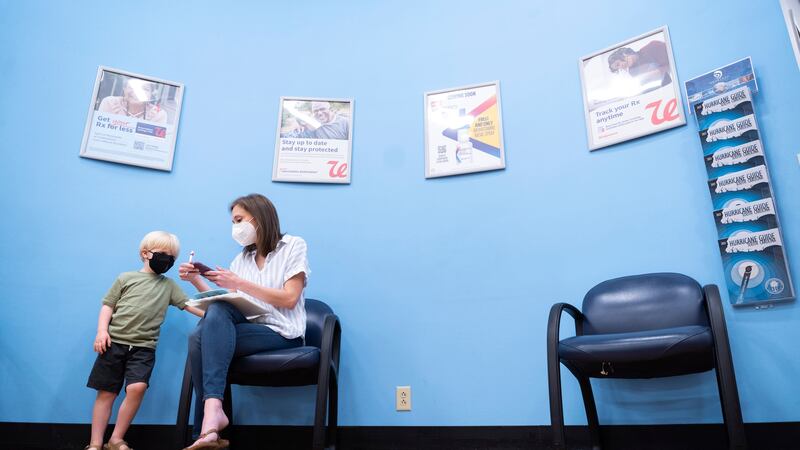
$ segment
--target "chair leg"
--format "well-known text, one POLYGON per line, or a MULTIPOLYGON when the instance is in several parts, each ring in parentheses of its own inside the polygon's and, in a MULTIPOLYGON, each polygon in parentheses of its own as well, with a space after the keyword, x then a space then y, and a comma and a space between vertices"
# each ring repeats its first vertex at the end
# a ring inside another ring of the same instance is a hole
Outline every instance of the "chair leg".
POLYGON ((728 365, 718 365, 716 370, 717 382, 722 410, 723 420, 726 427, 730 450, 745 450, 747 447, 743 419, 741 414, 740 403, 733 368, 730 359, 728 359, 728 365))
POLYGON ((560 363, 557 352, 551 349, 551 345, 548 345, 548 378, 551 426, 553 443, 556 450, 563 450, 566 448, 564 430, 563 405, 562 399, 561 384, 560 363))
POLYGON ((329 384, 328 403, 328 416, 327 439, 326 446, 332 450, 336 449, 337 440, 338 416, 338 378, 335 372, 332 371, 329 384))
POLYGON ((179 402, 176 423, 176 427, 175 448, 184 448, 188 440, 189 436, 188 427, 189 415, 193 393, 193 383, 191 377, 191 367, 189 359, 187 357, 179 402))
POLYGON ((592 450, 601 450, 601 444, 599 422, 591 384, 589 377, 579 376, 578 379, 580 386, 584 404, 590 436, 590 441, 592 450))
POLYGON ((229 422, 227 428, 220 433, 220 437, 223 437, 230 440, 230 441, 235 442, 235 439, 233 438, 234 428, 233 412, 232 393, 232 388, 230 383, 226 383, 223 401, 223 411, 228 418, 229 422))
POLYGON ((324 371, 324 375, 319 376, 317 387, 317 393, 312 443, 313 450, 323 450, 325 445, 325 431, 326 411, 328 404, 328 385, 330 376, 328 371, 324 371))
POLYGON ((718 287, 714 285, 706 285, 704 289, 706 300, 706 305, 714 341, 714 353, 717 381, 724 423, 726 425, 730 449, 742 450, 747 448, 746 439, 739 398, 726 324, 718 287))

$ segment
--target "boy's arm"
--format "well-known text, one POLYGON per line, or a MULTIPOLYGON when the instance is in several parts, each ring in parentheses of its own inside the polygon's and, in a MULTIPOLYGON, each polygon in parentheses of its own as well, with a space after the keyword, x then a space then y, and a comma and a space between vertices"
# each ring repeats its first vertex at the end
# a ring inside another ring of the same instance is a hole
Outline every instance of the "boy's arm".
POLYGON ((184 307, 184 310, 201 318, 204 317, 205 311, 202 310, 198 308, 190 306, 189 307, 188 305, 184 307))
POLYGON ((98 325, 97 334, 94 343, 94 350, 99 353, 104 353, 111 345, 110 335, 108 333, 108 327, 112 317, 113 310, 109 305, 103 304, 101 308, 98 320, 98 325))
POLYGON ((175 282, 170 279, 172 288, 170 303, 175 306, 183 310, 202 318, 204 315, 204 311, 192 306, 186 305, 189 300, 186 294, 175 282))

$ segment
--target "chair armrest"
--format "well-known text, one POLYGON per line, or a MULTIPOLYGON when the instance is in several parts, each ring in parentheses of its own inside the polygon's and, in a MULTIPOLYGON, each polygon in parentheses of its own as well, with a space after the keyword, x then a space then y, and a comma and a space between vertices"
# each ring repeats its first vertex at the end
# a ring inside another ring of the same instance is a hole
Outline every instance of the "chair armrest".
POLYGON ((560 331, 560 322, 562 314, 565 311, 572 316, 575 322, 576 335, 583 335, 582 331, 584 318, 583 314, 575 307, 566 303, 556 303, 551 308, 548 322, 547 339, 547 352, 549 360, 558 361, 558 346, 560 331))
POLYGON ((547 337, 547 361, 551 424, 556 441, 559 449, 564 442, 563 427, 563 407, 561 395, 560 358, 558 350, 561 316, 564 311, 571 315, 575 322, 576 334, 581 336, 584 318, 583 314, 575 307, 566 303, 556 303, 551 308, 548 322, 547 337))
POLYGON ((580 310, 568 303, 556 303, 551 308, 548 323, 548 337, 553 331, 555 336, 555 340, 558 341, 560 326, 561 315, 566 311, 575 320, 576 335, 580 336, 584 333, 582 332, 584 317, 580 310))
POLYGON ((325 316, 320 351, 320 375, 331 368, 338 374, 340 354, 341 326, 338 317, 334 314, 329 314, 325 316))

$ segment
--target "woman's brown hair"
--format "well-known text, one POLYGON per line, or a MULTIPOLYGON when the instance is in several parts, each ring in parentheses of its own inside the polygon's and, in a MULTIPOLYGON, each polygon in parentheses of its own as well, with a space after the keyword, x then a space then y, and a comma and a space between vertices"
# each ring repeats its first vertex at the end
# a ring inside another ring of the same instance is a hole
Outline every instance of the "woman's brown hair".
POLYGON ((248 253, 255 250, 261 255, 266 256, 276 248, 278 243, 283 236, 280 230, 280 225, 277 212, 272 202, 263 195, 254 193, 237 198, 231 203, 229 208, 231 212, 235 206, 239 206, 244 209, 254 217, 256 229, 256 243, 247 246, 243 249, 243 253, 248 253))

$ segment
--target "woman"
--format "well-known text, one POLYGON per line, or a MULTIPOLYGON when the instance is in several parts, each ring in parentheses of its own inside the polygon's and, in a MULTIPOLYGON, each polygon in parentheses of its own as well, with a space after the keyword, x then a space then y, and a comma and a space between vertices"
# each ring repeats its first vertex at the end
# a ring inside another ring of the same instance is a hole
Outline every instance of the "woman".
MULTIPOLYGON (((232 236, 244 249, 234 258, 229 270, 222 269, 206 272, 204 276, 219 287, 225 288, 262 303, 269 313, 248 319, 233 306, 225 302, 213 302, 189 339, 189 356, 196 397, 194 430, 202 432, 189 450, 226 448, 225 440, 220 440, 218 432, 227 426, 229 421, 223 411, 222 402, 228 369, 233 358, 270 350, 303 346, 306 323, 303 291, 309 274, 306 242, 301 238, 281 233, 277 213, 272 203, 261 194, 251 194, 232 201, 230 208, 232 223, 232 236)), ((199 291, 210 289, 191 263, 182 263, 179 270, 181 279, 191 282, 199 291)))

